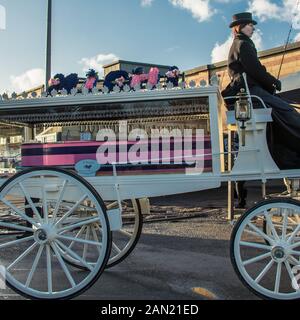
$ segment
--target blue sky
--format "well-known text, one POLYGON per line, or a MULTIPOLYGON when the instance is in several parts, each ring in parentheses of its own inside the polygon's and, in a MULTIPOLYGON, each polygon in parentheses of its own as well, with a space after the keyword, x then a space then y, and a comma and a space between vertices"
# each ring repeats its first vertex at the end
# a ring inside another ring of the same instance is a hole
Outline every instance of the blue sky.
MULTIPOLYGON (((98 0, 53 0, 53 32, 52 71, 66 73, 77 72, 81 77, 88 67, 97 67, 101 72, 101 65, 117 58, 136 61, 170 65, 176 64, 183 70, 225 59, 231 42, 229 25, 233 13, 251 10, 259 23, 255 41, 260 50, 266 49, 281 45, 285 42, 297 0, 139 0, 116 0, 112 1, 98 0)), ((0 93, 23 90, 42 83, 45 63, 46 7, 47 0, 0 0, 0 6, 5 9, 6 17, 5 30, 0 30, 0 93)), ((300 40, 300 7, 298 9, 293 31, 291 37, 293 41, 300 40)))

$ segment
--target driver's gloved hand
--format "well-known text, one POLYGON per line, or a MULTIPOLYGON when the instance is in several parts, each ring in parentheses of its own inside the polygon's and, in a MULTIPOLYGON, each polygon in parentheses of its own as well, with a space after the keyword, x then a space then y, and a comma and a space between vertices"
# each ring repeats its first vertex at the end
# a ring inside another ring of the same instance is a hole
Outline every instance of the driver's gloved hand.
POLYGON ((277 91, 281 91, 282 89, 282 85, 280 80, 276 80, 275 84, 274 85, 277 91))

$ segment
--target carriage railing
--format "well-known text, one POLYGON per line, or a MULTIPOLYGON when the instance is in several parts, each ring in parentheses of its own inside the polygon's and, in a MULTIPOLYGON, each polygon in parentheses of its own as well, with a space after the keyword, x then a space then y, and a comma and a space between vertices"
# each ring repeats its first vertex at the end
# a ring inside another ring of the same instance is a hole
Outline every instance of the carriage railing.
MULTIPOLYGON (((254 98, 258 99, 262 104, 265 109, 269 109, 268 108, 265 104, 263 100, 259 96, 255 95, 248 94, 244 96, 249 99, 254 98)), ((222 98, 225 100, 233 99, 237 99, 240 97, 238 96, 230 96, 222 98)), ((251 104, 252 111, 254 109, 253 107, 253 103, 252 103, 251 104)), ((251 103, 252 101, 251 99, 251 103)))

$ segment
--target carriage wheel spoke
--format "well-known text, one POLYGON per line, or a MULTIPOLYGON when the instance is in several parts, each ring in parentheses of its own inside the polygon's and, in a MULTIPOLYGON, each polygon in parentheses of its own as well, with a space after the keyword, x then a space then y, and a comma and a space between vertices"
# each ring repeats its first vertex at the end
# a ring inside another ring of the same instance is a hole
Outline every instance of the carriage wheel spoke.
POLYGON ((22 254, 7 267, 6 269, 9 270, 12 268, 24 258, 38 245, 36 242, 30 246, 27 250, 22 253, 24 254, 22 254))
POLYGON ((290 255, 288 258, 288 260, 289 260, 295 264, 296 265, 300 265, 300 262, 294 257, 290 255))
POLYGON ((91 226, 93 236, 95 241, 99 244, 98 247, 99 253, 101 253, 102 243, 100 243, 100 239, 98 237, 95 229, 97 228, 93 226, 92 228, 91 226))
MULTIPOLYGON (((293 273, 289 263, 288 261, 284 261, 285 266, 289 275, 290 279, 292 283, 293 285, 295 281, 295 277, 293 273)), ((292 285, 292 288, 296 291, 298 290, 292 285)))
MULTIPOLYGON (((76 235, 75 238, 76 239, 78 238, 83 234, 86 227, 87 226, 83 226, 76 235)), ((69 246, 69 249, 71 249, 75 243, 74 239, 69 246)), ((63 234, 62 232, 61 236, 63 234)))
POLYGON ((273 239, 268 236, 268 235, 263 232, 250 222, 248 222, 248 226, 251 228, 258 234, 270 243, 273 243, 274 241, 273 239))
POLYGON ((87 219, 77 223, 68 225, 68 226, 63 227, 58 230, 59 233, 63 233, 62 232, 67 230, 71 230, 75 229, 84 225, 88 225, 96 222, 99 223, 99 217, 95 217, 93 218, 87 219))
POLYGON ((60 218, 54 225, 56 226, 60 224, 76 210, 77 208, 88 196, 86 194, 80 198, 71 209, 60 218))
POLYGON ((73 289, 76 285, 76 284, 65 263, 62 258, 60 253, 57 247, 56 243, 52 242, 54 243, 51 243, 51 246, 54 251, 57 258, 64 272, 72 287, 73 289))
POLYGON ((2 198, 1 200, 4 204, 10 208, 20 216, 26 221, 38 228, 39 226, 36 221, 27 216, 26 214, 22 212, 16 207, 11 203, 9 201, 2 198))
POLYGON ((300 224, 298 224, 294 231, 293 231, 291 235, 288 239, 288 243, 291 243, 294 238, 297 234, 298 232, 299 234, 300 228, 300 224))
POLYGON ((281 276, 282 266, 282 262, 280 262, 279 264, 278 262, 276 275, 275 286, 275 292, 278 293, 279 293, 280 285, 281 276))
POLYGON ((82 264, 83 265, 91 271, 93 271, 93 267, 89 264, 83 259, 72 250, 71 250, 61 242, 58 240, 57 239, 57 244, 70 255, 74 258, 80 261, 82 264))
POLYGON ((297 243, 293 243, 292 246, 291 244, 289 248, 292 249, 296 248, 300 246, 300 242, 295 242, 297 243))
POLYGON ((296 220, 296 224, 299 224, 300 223, 300 219, 299 214, 298 214, 294 215, 294 216, 296 220))
MULTIPOLYGON (((282 228, 282 224, 274 223, 273 224, 275 228, 277 228, 281 229, 282 228)), ((287 227, 288 232, 289 231, 294 231, 293 226, 289 225, 287 227)), ((292 233, 288 234, 287 233, 286 237, 290 235, 292 233)))
POLYGON ((262 255, 256 257, 245 261, 243 263, 244 266, 260 261, 265 259, 269 257, 271 257, 271 252, 267 252, 269 253, 266 253, 262 255))
POLYGON ((48 243, 46 246, 47 264, 47 278, 48 288, 48 292, 52 293, 53 292, 52 275, 51 255, 50 246, 48 243))
POLYGON ((289 210, 284 210, 283 219, 282 230, 282 234, 281 239, 284 240, 286 239, 287 230, 288 218, 288 213, 287 211, 289 210))
POLYGON ((4 244, 0 245, 0 249, 1 249, 11 246, 24 242, 26 242, 34 239, 34 236, 31 236, 24 238, 8 242, 4 244))
POLYGON ((32 280, 33 276, 35 272, 41 256, 44 248, 44 245, 41 245, 38 250, 37 254, 34 261, 30 272, 27 278, 25 285, 26 287, 30 287, 29 286, 32 280))
POLYGON ((271 260, 266 266, 257 277, 255 280, 256 283, 259 283, 269 270, 270 270, 274 263, 274 260, 271 259, 271 260))
POLYGON ((39 221, 42 222, 42 218, 36 207, 33 202, 31 198, 28 194, 23 184, 21 183, 23 182, 19 182, 19 185, 26 199, 35 215, 37 216, 39 221))
POLYGON ((118 254, 122 252, 122 251, 113 241, 112 243, 112 247, 118 254))
POLYGON ((291 253, 289 254, 300 256, 300 251, 293 250, 289 252, 291 253))
MULTIPOLYGON (((84 239, 83 239, 72 237, 60 235, 58 235, 57 238, 58 238, 71 241, 77 242, 89 245, 99 246, 103 246, 97 241, 92 241, 84 239)), ((70 248, 72 247, 68 246, 69 249, 72 249, 70 248)))
POLYGON ((65 191, 68 181, 66 180, 64 180, 62 188, 60 192, 60 194, 55 207, 52 218, 52 222, 54 222, 56 219, 58 211, 64 195, 65 191))
MULTIPOLYGON (((47 198, 46 193, 45 184, 43 181, 42 185, 42 189, 43 199, 42 198, 43 206, 43 214, 45 223, 48 223, 48 209, 47 198)), ((44 181, 44 178, 43 179, 44 181)))
POLYGON ((85 237, 85 241, 86 241, 84 245, 82 258, 85 259, 86 259, 86 257, 88 246, 87 242, 89 241, 90 235, 90 226, 88 226, 87 229, 85 237))
POLYGON ((266 220, 267 224, 271 230, 272 233, 274 238, 277 238, 275 239, 279 240, 279 237, 277 232, 274 226, 272 219, 271 220, 270 216, 266 210, 264 213, 264 216, 266 220))
POLYGON ((256 232, 252 231, 253 230, 244 229, 244 232, 250 234, 248 235, 252 235, 257 237, 258 236, 256 232))
POLYGON ((258 243, 254 243, 242 241, 241 240, 240 245, 243 246, 255 248, 267 250, 270 250, 271 248, 271 246, 266 245, 258 243))
POLYGON ((299 223, 297 218, 299 217, 296 218, 297 221, 296 221, 293 219, 294 217, 293 218, 289 216, 288 219, 292 224, 297 225, 299 223))
POLYGON ((27 227, 23 226, 10 223, 0 222, 0 227, 2 227, 10 229, 30 232, 31 232, 32 234, 33 230, 27 227))
POLYGON ((118 232, 130 238, 132 237, 133 233, 131 233, 122 229, 118 230, 118 232))

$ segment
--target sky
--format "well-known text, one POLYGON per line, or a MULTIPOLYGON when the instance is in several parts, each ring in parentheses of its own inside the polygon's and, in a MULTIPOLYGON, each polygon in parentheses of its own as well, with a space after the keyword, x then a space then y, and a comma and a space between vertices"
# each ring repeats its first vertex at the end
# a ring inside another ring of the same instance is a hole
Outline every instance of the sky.
MULTIPOLYGON (((52 57, 52 75, 59 73, 69 74, 75 72, 84 77, 86 69, 94 68, 103 75, 103 65, 118 59, 166 65, 176 65, 182 70, 186 70, 226 59, 232 40, 229 25, 235 12, 252 11, 254 19, 258 22, 253 40, 259 50, 265 50, 285 44, 292 21, 291 42, 300 41, 300 3, 297 8, 297 0, 112 0, 53 0, 52 57)), ((47 0, 0 0, 0 93, 21 92, 42 84, 45 80, 46 24, 47 0)))

